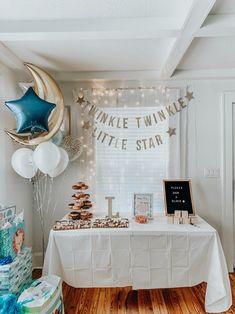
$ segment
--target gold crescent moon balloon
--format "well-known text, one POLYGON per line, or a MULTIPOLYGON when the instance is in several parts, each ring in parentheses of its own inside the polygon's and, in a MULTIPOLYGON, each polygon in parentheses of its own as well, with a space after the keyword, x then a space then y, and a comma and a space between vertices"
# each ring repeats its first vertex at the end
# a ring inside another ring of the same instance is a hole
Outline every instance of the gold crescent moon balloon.
POLYGON ((30 134, 23 133, 19 134, 11 130, 5 130, 6 133, 14 140, 21 144, 31 146, 37 145, 43 142, 51 139, 58 131, 63 121, 64 115, 64 101, 62 93, 59 87, 55 81, 48 73, 37 66, 29 63, 25 63, 25 65, 30 72, 34 80, 34 84, 33 88, 36 94, 41 98, 49 102, 57 104, 55 108, 52 112, 49 118, 49 133, 40 133, 37 137, 30 139, 30 134))

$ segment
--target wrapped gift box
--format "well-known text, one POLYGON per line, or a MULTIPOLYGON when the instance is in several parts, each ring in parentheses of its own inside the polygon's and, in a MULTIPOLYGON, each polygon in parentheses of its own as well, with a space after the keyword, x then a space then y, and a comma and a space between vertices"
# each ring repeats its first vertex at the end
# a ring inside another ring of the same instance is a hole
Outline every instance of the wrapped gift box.
POLYGON ((49 275, 40 278, 32 283, 32 285, 21 294, 18 299, 18 303, 22 303, 22 313, 47 314, 63 314, 64 312, 62 290, 62 283, 61 279, 57 276, 53 275, 49 275))
POLYGON ((32 256, 30 248, 25 247, 17 256, 12 263, 4 265, 0 265, 0 295, 10 293, 19 294, 22 290, 24 288, 29 285, 32 281, 32 256))

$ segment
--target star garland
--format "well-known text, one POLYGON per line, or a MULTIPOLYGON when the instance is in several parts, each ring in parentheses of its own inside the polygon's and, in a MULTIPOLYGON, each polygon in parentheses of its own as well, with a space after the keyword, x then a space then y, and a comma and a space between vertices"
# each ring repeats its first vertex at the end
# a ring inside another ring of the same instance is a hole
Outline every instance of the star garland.
MULTIPOLYGON (((184 108, 188 105, 186 103, 185 105, 185 100, 188 104, 194 97, 193 92, 191 92, 187 90, 185 95, 182 99, 182 97, 178 98, 178 102, 181 107, 184 108)), ((85 111, 85 108, 83 107, 86 107, 92 103, 84 98, 84 94, 80 92, 80 93, 76 102, 80 104, 81 108, 83 108, 83 112, 85 111), (86 104, 86 106, 83 105, 86 104)), ((90 130, 93 131, 93 123, 89 120, 82 122, 82 129, 84 129, 86 131, 90 130)), ((169 138, 175 135, 177 135, 176 132, 177 129, 173 127, 168 127, 168 130, 165 132, 169 134, 169 138)), ((96 124, 99 122, 95 121, 93 122, 96 124)), ((85 113, 81 114, 83 115, 85 113)), ((93 108, 93 105, 92 106, 93 108)))
POLYGON ((176 135, 176 128, 170 128, 169 126, 168 131, 165 132, 169 134, 169 137, 173 136, 171 135, 176 135))

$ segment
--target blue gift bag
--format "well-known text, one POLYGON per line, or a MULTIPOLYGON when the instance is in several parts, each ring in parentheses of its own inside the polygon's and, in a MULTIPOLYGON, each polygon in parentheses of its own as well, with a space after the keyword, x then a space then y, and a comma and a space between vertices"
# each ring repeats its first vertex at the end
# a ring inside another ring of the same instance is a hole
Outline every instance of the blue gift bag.
POLYGON ((13 261, 13 259, 17 256, 16 255, 22 251, 24 242, 25 228, 24 222, 16 223, 12 222, 14 223, 8 225, 10 226, 0 229, 0 244, 1 242, 0 251, 0 259, 2 258, 11 257, 13 261))

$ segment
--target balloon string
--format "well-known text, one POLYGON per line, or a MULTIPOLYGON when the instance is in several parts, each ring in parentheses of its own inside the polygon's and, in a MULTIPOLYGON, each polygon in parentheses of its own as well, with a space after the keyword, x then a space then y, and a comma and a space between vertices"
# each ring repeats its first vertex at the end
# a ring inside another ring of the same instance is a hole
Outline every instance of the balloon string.
POLYGON ((42 225, 41 223, 42 231, 42 248, 43 260, 44 262, 45 248, 45 221, 44 208, 46 196, 47 182, 47 176, 42 175, 41 178, 40 183, 40 198, 41 204, 40 209, 41 217, 42 225))
POLYGON ((40 202, 39 198, 40 200, 39 187, 39 175, 37 172, 35 179, 34 186, 35 195, 36 205, 36 209, 38 213, 40 210, 40 202))
POLYGON ((38 206, 39 212, 41 223, 42 239, 42 253, 44 256, 44 236, 43 238, 44 230, 44 223, 43 206, 43 202, 42 187, 43 175, 42 177, 40 173, 39 172, 38 185, 38 192, 37 190, 39 197, 39 202, 38 206))
POLYGON ((48 215, 50 204, 51 206, 52 192, 53 178, 52 178, 48 176, 49 182, 48 194, 47 201, 46 215, 48 215))
POLYGON ((36 204, 36 211, 38 212, 40 220, 40 224, 42 233, 42 247, 43 259, 44 261, 45 247, 45 241, 44 236, 45 226, 45 222, 43 208, 43 203, 44 199, 42 193, 43 189, 43 177, 39 171, 38 171, 35 177, 34 183, 33 186, 34 199, 36 204))
POLYGON ((36 185, 37 189, 36 190, 38 203, 37 204, 37 210, 39 213, 41 218, 41 195, 40 188, 41 186, 40 181, 40 177, 38 174, 37 183, 37 187, 36 185))
POLYGON ((41 201, 42 199, 41 206, 43 210, 43 206, 44 207, 47 194, 47 177, 49 176, 45 175, 44 175, 41 180, 41 190, 40 188, 41 194, 41 201))
POLYGON ((44 227, 43 218, 43 214, 41 210, 42 208, 41 196, 40 189, 40 174, 38 174, 36 181, 36 188, 37 204, 37 212, 39 213, 41 225, 41 226, 42 231, 44 227))
MULTIPOLYGON (((39 216, 42 235, 42 246, 43 260, 44 262, 45 248, 45 234, 46 218, 48 215, 51 204, 53 187, 54 179, 47 175, 42 174, 40 171, 37 171, 33 181, 33 191, 35 206, 39 216)), ((58 188, 60 190, 61 188, 64 184, 66 176, 66 172, 64 172, 58 188)), ((58 203, 58 198, 56 198, 55 204, 52 211, 52 216, 54 216, 58 203)))
POLYGON ((51 204, 52 194, 53 178, 52 178, 48 175, 44 175, 39 171, 35 174, 35 178, 33 186, 34 196, 36 211, 38 212, 40 221, 40 225, 42 233, 42 247, 43 259, 44 261, 45 249, 45 237, 46 217, 48 216, 49 210, 51 204))
MULTIPOLYGON (((53 178, 51 178, 48 174, 47 183, 47 196, 46 201, 47 199, 47 204, 45 204, 45 207, 46 217, 48 217, 49 210, 50 204, 51 206, 52 190, 53 178)), ((45 241, 48 237, 48 236, 47 234, 46 239, 44 238, 45 241)), ((46 220, 47 222, 49 221, 47 220, 46 220)), ((48 227, 48 224, 47 225, 48 227)), ((44 235, 45 237, 45 234, 44 235)))

